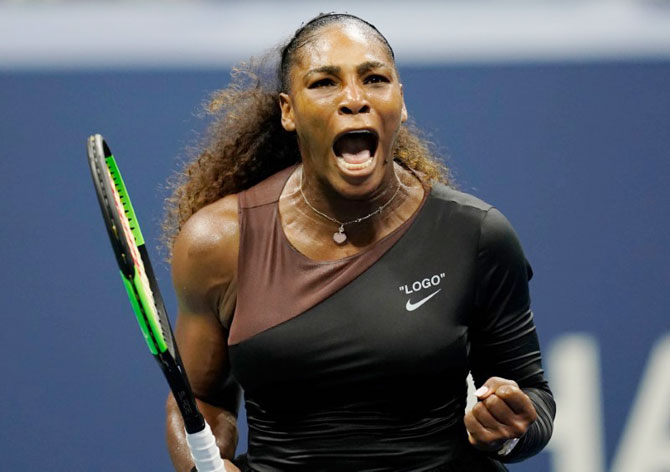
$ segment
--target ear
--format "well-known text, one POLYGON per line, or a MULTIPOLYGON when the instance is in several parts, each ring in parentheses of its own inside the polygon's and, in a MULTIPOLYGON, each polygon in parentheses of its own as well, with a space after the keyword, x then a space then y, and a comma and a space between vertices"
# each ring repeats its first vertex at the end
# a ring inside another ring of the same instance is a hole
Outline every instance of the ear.
POLYGON ((403 86, 404 85, 400 84, 400 88, 402 101, 401 122, 401 123, 405 123, 408 119, 408 114, 404 100, 404 93, 403 86))
POLYGON ((291 98, 288 94, 284 93, 279 93, 279 104, 281 111, 281 122, 282 126, 286 131, 291 132, 295 131, 296 128, 294 120, 293 111, 293 107, 291 98))

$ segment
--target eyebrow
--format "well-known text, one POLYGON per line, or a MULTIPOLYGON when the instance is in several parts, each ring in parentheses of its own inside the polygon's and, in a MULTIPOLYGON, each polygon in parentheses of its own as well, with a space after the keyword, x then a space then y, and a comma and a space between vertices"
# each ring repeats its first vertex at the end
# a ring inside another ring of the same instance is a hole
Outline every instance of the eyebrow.
POLYGON ((305 75, 306 78, 313 74, 322 73, 333 75, 337 75, 341 70, 341 68, 337 66, 333 66, 328 65, 324 66, 323 66, 309 70, 305 75))
MULTIPOLYGON (((357 70, 358 74, 363 74, 375 69, 386 68, 387 66, 386 64, 378 61, 367 61, 357 66, 357 70)), ((315 68, 308 71, 305 76, 306 78, 313 74, 322 73, 336 75, 341 72, 341 68, 338 66, 325 65, 320 67, 315 68)))
POLYGON ((357 67, 357 71, 359 74, 363 74, 370 71, 371 70, 382 68, 386 68, 387 67, 384 63, 377 61, 368 61, 361 64, 357 67))

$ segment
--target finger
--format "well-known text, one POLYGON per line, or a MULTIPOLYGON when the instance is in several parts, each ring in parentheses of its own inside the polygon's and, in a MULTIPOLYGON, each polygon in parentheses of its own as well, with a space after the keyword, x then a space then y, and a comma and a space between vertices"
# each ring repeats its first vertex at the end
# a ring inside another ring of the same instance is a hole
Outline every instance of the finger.
POLYGON ((518 386, 515 381, 506 379, 499 377, 490 377, 483 385, 474 392, 476 397, 480 400, 487 398, 496 392, 498 388, 508 385, 518 386))
POLYGON ((496 396, 503 400, 507 406, 513 410, 518 415, 520 415, 533 422, 537 417, 535 409, 529 397, 517 386, 510 385, 506 385, 496 389, 496 396))
POLYGON ((482 402, 480 402, 487 410, 491 415, 499 424, 498 431, 502 431, 507 438, 520 437, 525 433, 532 421, 527 415, 520 415, 516 413, 497 395, 492 395, 482 402))
POLYGON ((487 442, 490 434, 483 425, 482 426, 470 410, 466 414, 464 418, 464 422, 468 433, 470 442, 474 444, 474 443, 479 442, 487 442))
POLYGON ((472 409, 465 414, 464 419, 465 426, 467 431, 469 435, 478 436, 486 429, 483 425, 482 426, 472 412, 472 409))
POLYGON ((501 424, 491 413, 483 402, 475 404, 471 411, 478 423, 491 432, 496 433, 500 428, 501 424))
MULTIPOLYGON (((472 409, 472 413, 478 424, 482 426, 485 431, 480 431, 477 439, 490 443, 494 442, 499 443, 505 440, 522 436, 528 428, 529 423, 513 413, 508 409, 512 416, 505 417, 505 422, 499 421, 486 406, 485 402, 488 402, 496 396, 494 394, 484 402, 480 402, 472 409)), ((503 400, 498 399, 497 402, 505 408, 503 400)))
POLYGON ((225 472, 241 472, 241 470, 230 461, 226 459, 224 459, 224 468, 225 472))
POLYGON ((518 416, 504 400, 496 394, 492 394, 484 400, 480 402, 489 412, 493 416, 497 422, 507 425, 509 425, 516 420, 518 416))
POLYGON ((464 421, 468 435, 469 442, 474 446, 487 450, 492 450, 497 449, 498 441, 498 435, 490 431, 481 424, 470 410, 464 417, 464 421))

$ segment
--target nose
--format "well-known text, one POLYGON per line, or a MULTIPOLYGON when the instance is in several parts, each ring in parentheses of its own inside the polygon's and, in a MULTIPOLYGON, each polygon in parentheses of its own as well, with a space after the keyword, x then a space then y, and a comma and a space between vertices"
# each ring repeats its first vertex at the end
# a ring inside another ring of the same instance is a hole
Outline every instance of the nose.
POLYGON ((339 107, 339 113, 341 114, 352 115, 362 113, 368 113, 371 109, 364 91, 357 84, 353 84, 345 88, 342 100, 339 107))

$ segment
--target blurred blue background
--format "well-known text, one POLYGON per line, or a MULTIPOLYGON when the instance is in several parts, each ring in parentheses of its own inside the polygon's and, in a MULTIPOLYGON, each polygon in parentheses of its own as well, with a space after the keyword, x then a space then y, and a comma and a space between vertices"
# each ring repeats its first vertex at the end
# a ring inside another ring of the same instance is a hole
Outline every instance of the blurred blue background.
MULTIPOLYGON (((530 287, 547 370, 559 407, 555 436, 544 453, 510 470, 570 472, 670 472, 670 316, 670 253, 668 246, 670 203, 670 7, 667 2, 477 2, 447 2, 436 8, 430 2, 356 4, 294 1, 279 5, 257 2, 0 2, 0 139, 1 283, 5 315, 0 337, 1 470, 107 471, 171 470, 163 438, 165 384, 139 333, 114 267, 85 160, 85 138, 96 131, 105 135, 122 167, 145 232, 170 314, 176 315, 168 267, 157 250, 167 181, 207 124, 197 115, 210 92, 227 84, 231 64, 274 45, 319 11, 345 10, 375 22, 396 49, 409 113, 439 146, 460 187, 498 206, 515 226, 535 273, 530 287)), ((242 416, 240 452, 246 449, 246 424, 242 416)))

